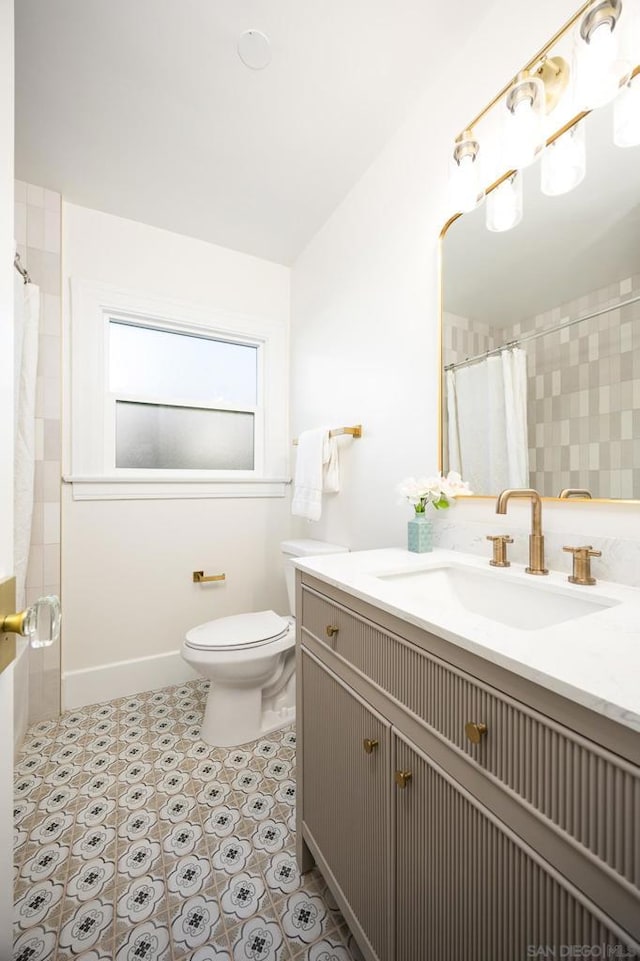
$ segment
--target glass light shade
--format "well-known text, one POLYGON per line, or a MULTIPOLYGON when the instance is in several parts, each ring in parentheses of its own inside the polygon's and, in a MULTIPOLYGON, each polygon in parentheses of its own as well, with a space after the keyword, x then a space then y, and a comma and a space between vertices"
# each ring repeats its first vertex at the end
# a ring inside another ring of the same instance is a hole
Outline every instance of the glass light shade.
POLYGON ((640 145, 640 75, 637 75, 624 86, 614 104, 614 142, 617 146, 626 147, 640 145))
POLYGON ((584 178, 586 169, 585 127, 583 123, 578 123, 547 147, 542 157, 541 168, 541 191, 548 196, 557 196, 568 192, 575 188, 584 178))
POLYGON ((590 110, 607 104, 617 96, 621 85, 629 76, 631 63, 619 57, 619 24, 613 24, 607 19, 592 28, 587 38, 577 35, 574 62, 576 85, 576 101, 579 109, 590 110))
POLYGON ((449 193, 451 206, 457 212, 465 213, 472 210, 480 204, 484 198, 484 193, 479 158, 479 144, 471 136, 463 137, 457 140, 452 154, 449 173, 449 193))
POLYGON ((516 172, 491 192, 487 198, 486 223, 487 228, 494 232, 502 232, 512 229, 521 221, 523 213, 523 203, 522 174, 516 172))
POLYGON ((516 170, 521 169, 533 163, 544 146, 545 142, 544 120, 545 114, 545 102, 544 85, 538 77, 523 75, 512 86, 507 94, 504 115, 503 150, 505 166, 516 170))

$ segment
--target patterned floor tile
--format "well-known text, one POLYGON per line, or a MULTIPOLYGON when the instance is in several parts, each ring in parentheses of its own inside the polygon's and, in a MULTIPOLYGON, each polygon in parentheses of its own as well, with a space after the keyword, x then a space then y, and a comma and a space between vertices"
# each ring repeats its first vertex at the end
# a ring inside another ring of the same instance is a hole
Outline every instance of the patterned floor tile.
POLYGON ((114 910, 112 900, 104 897, 95 899, 85 903, 63 915, 62 922, 59 934, 57 959, 67 959, 85 953, 100 942, 107 940, 113 928, 114 910))
POLYGON ((163 914, 135 926, 127 925, 119 926, 116 938, 116 946, 115 957, 116 961, 138 961, 142 959, 146 961, 168 961, 171 957, 171 943, 168 917, 163 914))
POLYGON ((13 961, 51 961, 55 956, 57 948, 57 930, 38 925, 19 935, 14 943, 13 961))
POLYGON ((202 894, 198 894, 191 897, 179 904, 171 920, 171 932, 174 954, 179 957, 181 953, 187 953, 210 943, 223 933, 224 927, 220 907, 216 898, 202 894))
POLYGON ((116 912, 118 920, 125 921, 134 926, 148 919, 165 908, 165 882, 163 878, 147 875, 134 879, 123 887, 119 888, 116 897, 116 912))
POLYGON ((14 959, 25 961, 267 961, 361 961, 361 956, 325 883, 316 869, 301 878, 295 859, 295 730, 279 731, 236 749, 210 748, 199 736, 209 682, 199 681, 68 712, 56 722, 43 722, 30 728, 15 768, 14 826, 16 846, 14 959))
POLYGON ((233 961, 288 961, 292 956, 285 942, 285 937, 274 915, 265 913, 253 917, 231 932, 229 936, 233 961))

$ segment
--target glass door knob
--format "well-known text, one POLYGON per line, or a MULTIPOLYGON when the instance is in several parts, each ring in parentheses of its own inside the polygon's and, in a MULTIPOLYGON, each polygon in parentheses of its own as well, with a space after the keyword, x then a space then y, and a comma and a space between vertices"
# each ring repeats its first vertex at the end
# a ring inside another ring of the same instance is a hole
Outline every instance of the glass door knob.
POLYGON ((0 626, 0 633, 14 633, 28 638, 31 647, 36 649, 53 645, 60 637, 61 611, 59 598, 53 594, 39 598, 32 606, 21 612, 6 616, 0 626))

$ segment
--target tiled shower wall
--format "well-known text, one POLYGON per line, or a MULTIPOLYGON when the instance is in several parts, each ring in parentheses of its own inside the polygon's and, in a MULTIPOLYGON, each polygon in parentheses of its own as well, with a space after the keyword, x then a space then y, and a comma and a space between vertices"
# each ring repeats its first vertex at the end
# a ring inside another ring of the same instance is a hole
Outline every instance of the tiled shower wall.
POLYGON ((640 498, 640 302, 618 308, 620 303, 640 296, 640 275, 635 275, 564 304, 504 331, 503 343, 535 330, 553 326, 605 308, 612 308, 601 315, 554 334, 547 335, 524 345, 528 356, 528 425, 531 486, 555 497, 565 487, 586 488, 596 497, 640 498))
POLYGON ((504 341, 496 339, 496 332, 487 324, 448 312, 443 313, 443 361, 444 365, 454 364, 492 349, 504 341))
MULTIPOLYGON (((30 554, 26 586, 26 599, 28 605, 44 594, 60 594, 61 382, 61 194, 16 180, 15 187, 15 231, 19 254, 33 281, 40 289, 40 325, 36 404, 36 449, 34 507, 30 554)), ((29 723, 56 716, 60 711, 60 643, 37 651, 29 650, 29 723)))

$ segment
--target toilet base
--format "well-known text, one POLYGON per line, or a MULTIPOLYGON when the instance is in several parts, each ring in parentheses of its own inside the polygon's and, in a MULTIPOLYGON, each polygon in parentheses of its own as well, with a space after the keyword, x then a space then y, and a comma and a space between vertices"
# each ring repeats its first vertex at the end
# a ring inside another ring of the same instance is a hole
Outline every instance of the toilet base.
POLYGON ((291 677, 284 689, 274 696, 264 698, 262 690, 254 688, 241 689, 235 686, 229 687, 213 682, 208 695, 200 736, 202 740, 214 747, 233 747, 250 742, 292 724, 295 720, 295 677, 291 677))

